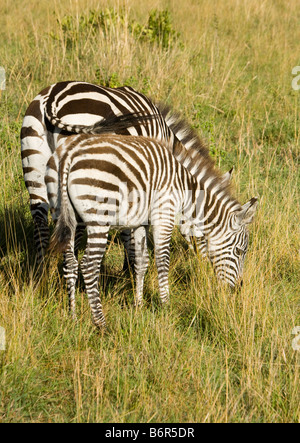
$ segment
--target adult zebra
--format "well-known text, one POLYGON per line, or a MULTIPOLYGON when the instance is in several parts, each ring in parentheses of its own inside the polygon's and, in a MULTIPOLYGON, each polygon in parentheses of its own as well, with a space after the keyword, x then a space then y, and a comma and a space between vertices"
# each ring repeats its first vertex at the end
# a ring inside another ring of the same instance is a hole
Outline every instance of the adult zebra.
MULTIPOLYGON (((149 98, 129 87, 109 88, 84 82, 67 81, 54 84, 42 90, 29 106, 25 114, 21 131, 21 153, 25 184, 29 192, 31 213, 34 221, 34 239, 36 247, 38 264, 42 261, 48 244, 49 236, 48 217, 49 205, 46 187, 44 180, 47 162, 55 150, 59 141, 72 133, 115 132, 123 134, 146 136, 165 141, 176 158, 192 172, 194 158, 199 155, 205 158, 208 162, 212 163, 209 152, 194 131, 176 115, 172 113, 166 108, 161 109, 154 105, 149 98), (131 119, 132 115, 136 116, 135 120, 131 119), (152 118, 147 119, 150 114, 152 118)), ((130 246, 130 232, 126 231, 124 237, 129 255, 133 255, 130 246)), ((205 249, 205 245, 200 244, 201 249, 205 249)), ((81 226, 79 234, 83 231, 81 226)), ((226 174, 225 179, 230 178, 226 174)))
MULTIPOLYGON (((213 265, 218 278, 234 286, 241 283, 243 267, 249 236, 247 226, 252 220, 257 206, 257 199, 253 198, 243 206, 231 195, 221 176, 208 160, 199 156, 192 175, 170 152, 170 146, 150 138, 115 135, 107 135, 95 136, 82 134, 73 136, 61 142, 48 164, 46 179, 52 212, 58 209, 59 215, 52 241, 52 249, 70 250, 74 241, 78 214, 87 226, 87 245, 81 266, 95 326, 106 326, 98 286, 99 274, 101 261, 106 248, 108 233, 111 227, 130 228, 134 230, 136 286, 136 305, 142 304, 143 282, 148 263, 147 240, 146 229, 152 224, 161 303, 166 303, 169 299, 168 275, 170 250, 170 241, 177 214, 184 219, 184 223, 189 229, 205 237, 207 245, 207 253, 213 265)), ((67 257, 69 267, 74 273, 74 285, 76 281, 78 266, 76 257, 73 253, 67 257)))

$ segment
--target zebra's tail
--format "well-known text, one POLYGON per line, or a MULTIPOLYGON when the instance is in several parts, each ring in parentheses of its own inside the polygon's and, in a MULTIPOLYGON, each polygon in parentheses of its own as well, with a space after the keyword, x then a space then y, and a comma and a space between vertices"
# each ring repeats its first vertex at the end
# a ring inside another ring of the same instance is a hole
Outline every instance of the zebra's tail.
POLYGON ((94 124, 89 126, 85 125, 69 124, 65 123, 52 112, 50 104, 45 106, 45 115, 47 119, 52 125, 70 133, 85 134, 92 134, 119 133, 133 127, 138 128, 143 125, 147 125, 149 121, 158 118, 160 114, 152 114, 148 115, 143 112, 128 113, 126 114, 115 116, 100 120, 94 124))
POLYGON ((49 248, 50 252, 63 252, 70 246, 71 242, 74 242, 77 223, 75 212, 70 199, 67 186, 70 164, 70 156, 69 155, 64 163, 64 169, 59 171, 58 202, 59 214, 55 228, 50 241, 49 248))

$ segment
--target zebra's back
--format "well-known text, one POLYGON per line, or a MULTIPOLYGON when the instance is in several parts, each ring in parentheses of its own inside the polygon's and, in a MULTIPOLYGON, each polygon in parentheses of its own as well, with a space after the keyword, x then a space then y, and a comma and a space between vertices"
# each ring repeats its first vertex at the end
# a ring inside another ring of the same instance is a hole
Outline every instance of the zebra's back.
MULTIPOLYGON (((64 184, 65 174, 68 174, 68 191, 72 202, 78 214, 87 226, 95 222, 104 223, 123 229, 135 227, 151 223, 151 207, 160 204, 160 198, 165 199, 166 194, 182 189, 178 180, 182 178, 181 166, 170 153, 166 145, 156 140, 142 137, 113 135, 95 136, 78 135, 70 137, 59 146, 54 156, 56 161, 49 161, 47 174, 45 179, 49 190, 49 198, 54 207, 56 200, 52 200, 58 185, 55 181, 58 167, 60 171, 60 182, 64 184)), ((172 206, 178 206, 176 199, 172 206)))

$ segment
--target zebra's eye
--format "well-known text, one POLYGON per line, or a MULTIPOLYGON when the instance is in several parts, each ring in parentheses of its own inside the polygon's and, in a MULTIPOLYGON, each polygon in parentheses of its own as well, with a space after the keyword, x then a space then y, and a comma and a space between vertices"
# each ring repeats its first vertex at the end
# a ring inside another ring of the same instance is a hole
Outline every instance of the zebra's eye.
POLYGON ((238 256, 242 256, 244 252, 243 249, 242 249, 238 247, 236 247, 235 250, 236 255, 238 256))

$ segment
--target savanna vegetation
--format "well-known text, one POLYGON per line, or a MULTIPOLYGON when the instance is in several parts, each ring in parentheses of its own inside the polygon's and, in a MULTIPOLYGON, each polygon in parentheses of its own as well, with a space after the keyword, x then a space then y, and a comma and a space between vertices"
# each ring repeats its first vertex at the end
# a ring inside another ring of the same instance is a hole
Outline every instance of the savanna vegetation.
POLYGON ((6 89, 0 92, 0 325, 6 332, 6 351, 0 351, 0 422, 300 422, 299 353, 292 344, 294 328, 300 325, 299 294, 299 127, 300 91, 292 88, 292 68, 299 65, 299 4, 297 0, 226 0, 168 0, 111 2, 99 0, 56 1, 36 0, 2 0, 0 4, 0 64, 6 71, 6 89), (218 285, 210 265, 198 255, 192 253, 176 231, 173 236, 170 273, 171 303, 168 309, 160 309, 153 251, 145 286, 146 306, 137 313, 133 307, 133 277, 122 272, 123 250, 117 233, 113 232, 101 273, 102 298, 109 331, 103 335, 94 329, 81 279, 77 294, 78 323, 74 323, 68 313, 68 299, 62 276, 62 257, 51 257, 42 278, 37 273, 33 240, 33 226, 21 166, 19 133, 26 108, 39 91, 50 84, 62 80, 82 80, 112 86, 129 85, 159 101, 166 102, 185 117, 206 142, 217 164, 224 172, 234 166, 233 191, 241 203, 259 195, 260 205, 253 225, 241 293, 233 293, 218 285))

